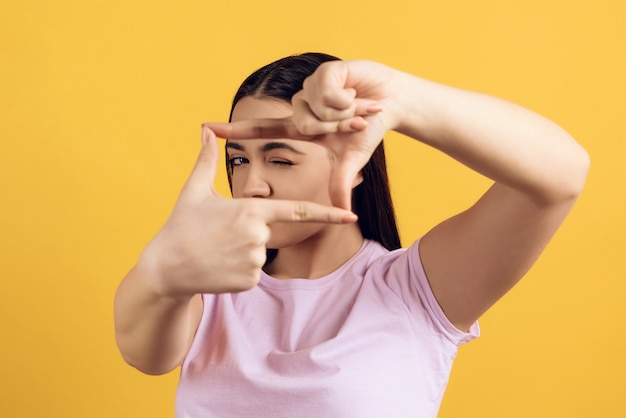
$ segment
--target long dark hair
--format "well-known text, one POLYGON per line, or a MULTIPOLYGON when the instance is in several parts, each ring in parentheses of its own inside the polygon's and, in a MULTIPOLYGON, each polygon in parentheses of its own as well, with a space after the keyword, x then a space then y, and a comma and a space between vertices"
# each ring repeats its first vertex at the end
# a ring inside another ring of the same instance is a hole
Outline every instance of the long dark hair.
MULTIPOLYGON (((358 216, 358 223, 364 238, 377 241, 389 250, 394 250, 401 247, 390 191, 383 143, 381 142, 374 152, 371 158, 361 171, 363 181, 353 189, 352 204, 353 210, 358 216)), ((243 98, 249 96, 278 98, 290 103, 292 98, 302 87, 304 80, 313 73, 324 62, 328 61, 339 60, 339 58, 323 53, 306 53, 280 59, 257 70, 246 79, 239 88, 233 100, 229 120, 231 120, 235 105, 243 98)), ((231 169, 227 163, 228 179, 232 191, 232 173, 231 169)), ((276 250, 268 250, 268 262, 275 258, 276 250)))

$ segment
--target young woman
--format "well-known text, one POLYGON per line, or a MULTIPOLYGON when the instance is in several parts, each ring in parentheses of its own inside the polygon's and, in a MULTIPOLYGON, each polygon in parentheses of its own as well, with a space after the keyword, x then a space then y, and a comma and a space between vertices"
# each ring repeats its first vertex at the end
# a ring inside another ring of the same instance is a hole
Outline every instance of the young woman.
POLYGON ((255 72, 241 86, 232 106, 231 123, 205 123, 201 155, 168 221, 150 243, 118 289, 115 306, 116 335, 123 357, 132 365, 149 374, 161 374, 182 365, 176 404, 176 417, 436 417, 458 345, 478 336, 477 319, 527 272, 571 208, 584 185, 589 156, 566 132, 538 115, 498 99, 429 82, 374 62, 340 61, 328 55, 311 53, 279 60, 255 72), (386 175, 382 137, 391 129, 434 147, 495 181, 493 185, 472 207, 438 225, 409 247, 401 250, 386 175), (211 187, 217 166, 216 134, 225 138, 229 178, 234 200, 221 199, 211 187))

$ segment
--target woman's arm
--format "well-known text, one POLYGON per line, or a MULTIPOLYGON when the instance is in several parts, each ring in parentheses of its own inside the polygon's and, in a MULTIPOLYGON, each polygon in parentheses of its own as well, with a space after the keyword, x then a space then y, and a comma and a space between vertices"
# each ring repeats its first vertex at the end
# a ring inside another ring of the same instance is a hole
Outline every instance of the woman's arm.
POLYGON ((588 155, 567 133, 553 123, 530 111, 498 99, 441 85, 369 61, 333 61, 322 65, 304 84, 303 88, 293 99, 294 114, 292 120, 245 121, 232 124, 208 124, 221 136, 232 138, 285 136, 315 141, 326 145, 336 161, 330 186, 331 200, 339 207, 349 207, 353 181, 387 131, 395 130, 438 149, 474 170, 494 180, 495 184, 469 209, 445 221, 427 233, 420 243, 421 258, 435 296, 451 322, 460 329, 466 329, 521 278, 536 260, 575 202, 584 184, 589 163, 588 155))
MULTIPOLYGON (((311 114, 317 115, 321 125, 347 111, 340 99, 333 100, 330 91, 336 88, 338 79, 344 81, 344 99, 346 88, 357 91, 352 108, 358 108, 358 101, 376 100, 381 108, 367 118, 369 136, 357 131, 352 136, 368 145, 388 130, 395 130, 442 151, 472 169, 494 180, 494 185, 469 209, 441 223, 426 234, 420 242, 420 255, 432 289, 439 303, 451 322, 460 329, 466 329, 515 284, 531 267, 570 210, 582 190, 589 164, 588 155, 566 132, 550 121, 530 111, 499 99, 442 85, 373 63, 356 61, 342 64, 330 63, 310 80, 299 98, 312 111, 296 118, 303 126, 311 126, 311 114)), ((346 159, 362 158, 345 143, 341 151, 346 159)))
POLYGON ((127 275, 119 286, 115 299, 115 329, 118 346, 126 361, 147 374, 162 374, 178 366, 186 356, 200 321, 203 306, 200 294, 239 292, 250 289, 258 283, 262 267, 266 259, 266 244, 270 236, 269 224, 276 222, 305 222, 350 223, 356 221, 356 216, 347 210, 305 202, 258 199, 224 199, 215 192, 213 184, 218 164, 217 142, 215 136, 208 128, 203 128, 203 147, 195 167, 183 189, 167 222, 143 252, 137 264, 127 275))
POLYGON ((502 100, 445 86, 414 77, 400 74, 406 94, 402 96, 399 106, 404 113, 395 129, 444 152, 472 169, 493 179, 495 183, 471 208, 445 221, 427 233, 420 243, 422 261, 435 296, 451 322, 461 329, 466 329, 521 278, 533 264, 570 210, 582 190, 589 164, 588 155, 566 132, 550 121, 532 112, 502 100))
POLYGON ((141 260, 127 275, 120 285, 116 294, 114 310, 116 339, 120 351, 126 362, 147 374, 161 374, 169 372, 181 363, 188 351, 201 318, 203 307, 200 295, 169 297, 155 292, 149 283, 149 270, 143 267, 141 260))

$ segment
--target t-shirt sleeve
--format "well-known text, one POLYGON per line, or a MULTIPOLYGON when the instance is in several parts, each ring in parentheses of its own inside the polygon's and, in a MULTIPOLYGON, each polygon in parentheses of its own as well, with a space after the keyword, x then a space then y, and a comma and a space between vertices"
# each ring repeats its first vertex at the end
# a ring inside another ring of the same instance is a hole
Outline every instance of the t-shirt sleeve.
POLYGON ((434 295, 422 264, 419 253, 419 239, 411 247, 394 251, 388 254, 389 259, 385 263, 388 269, 385 280, 390 289, 402 299, 411 313, 420 318, 427 315, 434 327, 456 345, 460 345, 468 342, 480 335, 480 330, 477 321, 465 332, 458 329, 447 318, 434 295))

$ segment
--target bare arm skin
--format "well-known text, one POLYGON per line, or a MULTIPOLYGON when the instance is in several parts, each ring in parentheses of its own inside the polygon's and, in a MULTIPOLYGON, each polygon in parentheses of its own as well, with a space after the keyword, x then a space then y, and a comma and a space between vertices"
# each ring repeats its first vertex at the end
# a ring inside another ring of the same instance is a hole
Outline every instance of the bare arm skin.
POLYGON ((471 208, 445 221, 427 233, 420 244, 421 257, 432 288, 446 315, 459 329, 466 329, 517 282, 532 266, 570 210, 582 190, 589 163, 588 155, 565 131, 543 117, 520 107, 492 97, 451 88, 415 78, 410 78, 406 81, 421 98, 405 104, 409 114, 419 114, 419 108, 427 109, 420 118, 405 118, 398 130, 444 152, 471 168, 493 179, 495 183, 471 208))
POLYGON ((257 199, 224 199, 214 191, 213 182, 218 163, 216 136, 207 128, 203 129, 203 147, 195 167, 183 189, 175 206, 166 223, 143 252, 137 264, 122 281, 116 294, 114 307, 116 340, 124 359, 139 370, 149 374, 163 374, 177 367, 186 356, 200 321, 203 309, 200 293, 242 292, 257 285, 266 257, 266 244, 270 236, 269 224, 276 222, 302 222, 351 223, 356 222, 356 216, 347 210, 305 202, 257 199))
POLYGON ((139 262, 126 276, 117 291, 115 302, 115 327, 118 346, 126 362, 145 373, 155 375, 167 373, 179 365, 183 360, 189 349, 202 314, 202 301, 200 295, 184 297, 168 297, 155 292, 148 283, 149 274, 139 262))
POLYGON ((231 124, 208 123, 218 135, 232 138, 289 136, 298 139, 317 141, 328 147, 338 164, 330 189, 332 202, 340 207, 349 207, 352 182, 386 132, 394 130, 438 149, 472 169, 492 179, 495 183, 471 208, 439 224, 425 235, 420 244, 421 258, 434 294, 450 321, 464 331, 517 282, 535 262, 574 204, 583 187, 589 164, 588 154, 565 131, 545 118, 521 107, 495 98, 442 85, 407 74, 376 63, 364 61, 336 61, 324 64, 305 82, 303 90, 293 98, 294 116, 288 120, 273 120, 244 121, 231 124))

